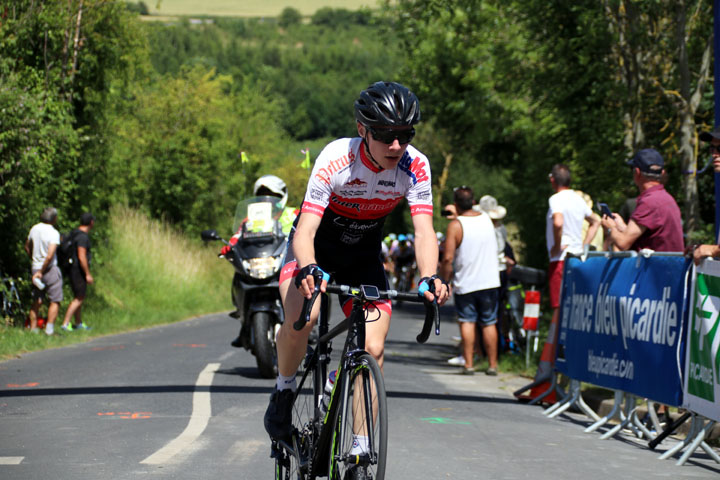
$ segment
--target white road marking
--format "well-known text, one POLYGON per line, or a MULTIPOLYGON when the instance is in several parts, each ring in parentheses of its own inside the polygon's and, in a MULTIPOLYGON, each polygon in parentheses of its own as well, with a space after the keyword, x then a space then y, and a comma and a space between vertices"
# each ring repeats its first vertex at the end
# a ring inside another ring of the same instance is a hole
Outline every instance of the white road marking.
POLYGON ((18 465, 22 462, 25 457, 20 456, 14 457, 1 457, 0 455, 0 465, 18 465))
POLYGON ((190 420, 186 428, 180 435, 153 454, 141 461, 140 463, 155 465, 167 463, 174 456, 188 447, 202 434, 208 423, 211 416, 211 400, 209 391, 198 391, 197 387, 208 387, 212 385, 214 375, 221 363, 211 363, 206 366, 204 370, 200 373, 196 382, 196 389, 193 395, 193 408, 190 420))

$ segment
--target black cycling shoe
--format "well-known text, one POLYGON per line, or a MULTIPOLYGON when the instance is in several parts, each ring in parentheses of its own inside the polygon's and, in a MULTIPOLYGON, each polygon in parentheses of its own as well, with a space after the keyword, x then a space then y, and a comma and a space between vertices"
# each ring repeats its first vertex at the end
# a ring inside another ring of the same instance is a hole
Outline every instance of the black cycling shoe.
POLYGON ((346 471, 344 480, 372 480, 372 478, 367 472, 366 467, 359 465, 355 465, 346 471))
POLYGON ((275 389, 270 398, 270 402, 264 417, 264 426, 271 439, 277 440, 289 438, 292 430, 292 409, 294 393, 290 388, 280 391, 275 389))
POLYGON ((231 343, 231 346, 238 348, 241 348, 242 346, 242 337, 239 335, 238 337, 234 339, 231 343))

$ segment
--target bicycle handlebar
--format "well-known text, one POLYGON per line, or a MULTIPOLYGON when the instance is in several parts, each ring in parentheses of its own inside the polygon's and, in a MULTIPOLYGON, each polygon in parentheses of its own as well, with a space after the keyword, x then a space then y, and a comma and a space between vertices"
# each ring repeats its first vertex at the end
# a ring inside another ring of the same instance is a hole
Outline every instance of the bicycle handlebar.
MULTIPOLYGON (((415 292, 401 292, 394 290, 379 290, 379 299, 385 299, 389 300, 394 299, 417 303, 424 303, 426 313, 422 330, 416 338, 418 343, 425 343, 429 337, 432 328, 434 323, 435 329, 435 334, 439 335, 440 320, 438 304, 436 298, 431 302, 420 296, 415 292)), ((293 325, 294 330, 301 330, 310 319, 310 314, 313 305, 320 292, 319 282, 317 282, 311 298, 309 299, 305 298, 300 317, 293 325)), ((366 298, 363 294, 362 289, 345 285, 327 285, 326 289, 326 293, 342 295, 347 295, 356 298, 360 298, 368 302, 373 301, 366 298)))

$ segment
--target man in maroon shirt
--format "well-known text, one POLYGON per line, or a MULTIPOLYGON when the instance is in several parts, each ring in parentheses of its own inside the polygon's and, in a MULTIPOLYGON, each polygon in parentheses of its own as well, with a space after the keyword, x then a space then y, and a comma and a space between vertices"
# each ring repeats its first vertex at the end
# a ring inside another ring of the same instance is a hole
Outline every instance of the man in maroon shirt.
POLYGON ((661 252, 684 252, 684 242, 680 209, 674 199, 665 189, 661 180, 664 172, 664 162, 660 153, 653 149, 642 149, 627 163, 632 169, 633 179, 640 193, 637 199, 637 205, 627 225, 620 215, 614 212, 612 217, 603 214, 602 223, 603 227, 609 230, 610 240, 621 250, 634 250, 649 249, 661 252))

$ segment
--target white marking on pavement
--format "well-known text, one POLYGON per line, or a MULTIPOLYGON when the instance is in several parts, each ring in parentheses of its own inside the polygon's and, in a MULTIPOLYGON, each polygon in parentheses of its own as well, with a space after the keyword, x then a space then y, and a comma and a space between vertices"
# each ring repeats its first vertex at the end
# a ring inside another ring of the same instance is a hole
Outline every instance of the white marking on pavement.
POLYGON ((6 456, 8 457, 0 457, 0 465, 18 465, 22 462, 25 457, 20 456, 14 457, 6 456))
POLYGON ((211 400, 209 391, 198 391, 197 387, 211 386, 214 375, 220 365, 219 363, 211 363, 206 366, 204 370, 200 373, 196 382, 196 389, 193 395, 193 410, 188 425, 180 435, 153 454, 141 461, 142 464, 150 464, 155 465, 167 463, 171 458, 183 450, 188 448, 203 432, 207 425, 211 416, 211 400))

